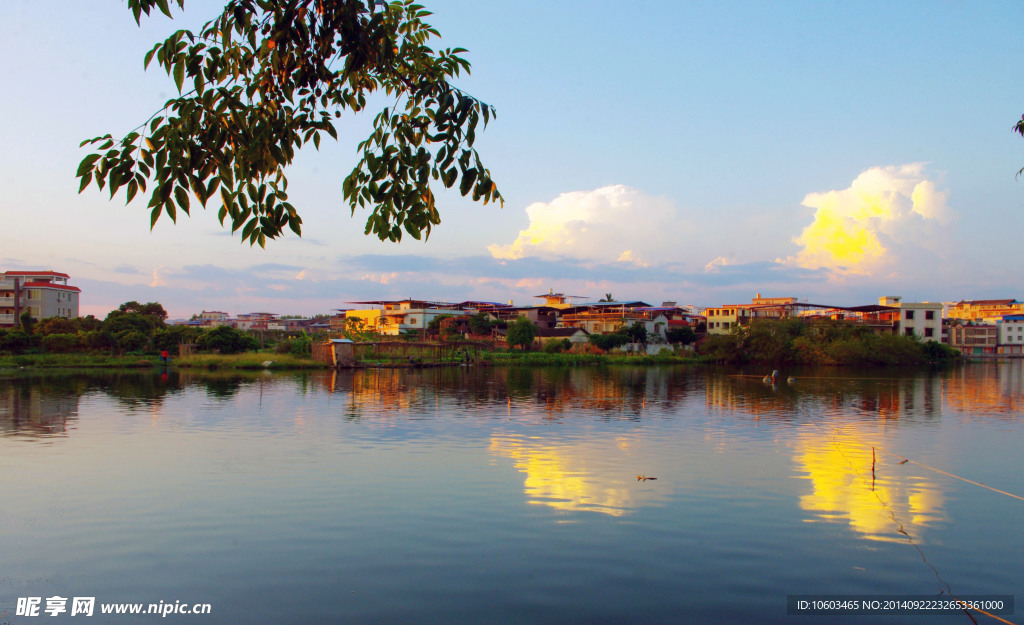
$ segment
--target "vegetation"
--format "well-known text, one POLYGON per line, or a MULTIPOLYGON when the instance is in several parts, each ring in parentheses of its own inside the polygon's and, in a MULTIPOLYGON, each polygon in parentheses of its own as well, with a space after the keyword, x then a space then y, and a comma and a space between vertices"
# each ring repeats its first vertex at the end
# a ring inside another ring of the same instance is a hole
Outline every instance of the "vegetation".
MULTIPOLYGON (((179 30, 145 54, 145 66, 155 61, 174 81, 179 95, 119 141, 109 134, 82 142, 99 150, 84 157, 77 172, 81 191, 93 183, 110 191, 111 198, 123 187, 128 203, 140 192, 148 193, 151 226, 165 213, 173 222, 180 211, 189 215, 193 196, 204 207, 212 197, 220 204, 219 219, 252 245, 280 236, 286 228, 301 235, 301 217, 288 198, 285 170, 301 147, 310 143, 318 150, 323 132, 337 139, 334 121, 344 111, 365 112, 369 96, 380 94, 390 103, 374 117, 372 134, 358 146, 360 160, 343 184, 344 196, 353 214, 357 208, 371 208, 364 233, 399 242, 404 231, 418 240, 440 222, 430 181, 438 181, 478 200, 504 202, 474 146, 477 129, 495 114, 494 108, 454 87, 450 81, 471 69, 462 48, 434 50, 427 44, 440 33, 423 20, 431 14, 410 0, 325 2, 318 0, 232 0, 197 32, 179 30)), ((127 0, 137 22, 156 8, 171 18, 168 0, 127 0)))
POLYGON ((835 322, 831 323, 811 323, 798 319, 784 319, 780 320, 758 319, 751 322, 748 326, 735 329, 731 334, 710 336, 699 345, 699 353, 714 361, 734 364, 753 363, 779 366, 786 365, 907 365, 952 362, 960 358, 959 352, 951 347, 931 341, 923 342, 913 336, 900 336, 889 334, 876 334, 868 328, 835 322))
POLYGON ((532 343, 536 335, 536 327, 527 317, 521 316, 507 326, 506 341, 510 347, 519 347, 524 350, 528 348, 532 343))
POLYGON ((314 361, 306 357, 298 357, 292 354, 273 354, 254 352, 247 352, 238 354, 200 354, 177 358, 175 363, 178 367, 189 368, 197 368, 213 370, 222 369, 294 369, 326 368, 326 364, 314 361))

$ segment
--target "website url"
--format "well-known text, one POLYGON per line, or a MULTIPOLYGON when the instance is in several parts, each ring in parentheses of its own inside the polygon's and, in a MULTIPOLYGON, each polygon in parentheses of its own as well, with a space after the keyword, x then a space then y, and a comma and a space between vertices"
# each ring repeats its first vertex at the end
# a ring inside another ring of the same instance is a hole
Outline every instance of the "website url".
POLYGON ((179 602, 171 603, 162 602, 155 604, 100 604, 100 613, 105 614, 159 614, 163 617, 173 614, 210 614, 212 609, 211 604, 183 604, 179 602))
MULTIPOLYGON (((56 616, 67 613, 71 616, 93 616, 97 605, 95 597, 72 597, 52 596, 50 597, 19 597, 17 601, 16 615, 31 617, 47 615, 56 616)), ((159 614, 162 618, 171 615, 201 615, 212 614, 212 604, 204 603, 190 604, 179 600, 168 602, 162 601, 155 603, 98 603, 99 614, 152 615, 159 614)))

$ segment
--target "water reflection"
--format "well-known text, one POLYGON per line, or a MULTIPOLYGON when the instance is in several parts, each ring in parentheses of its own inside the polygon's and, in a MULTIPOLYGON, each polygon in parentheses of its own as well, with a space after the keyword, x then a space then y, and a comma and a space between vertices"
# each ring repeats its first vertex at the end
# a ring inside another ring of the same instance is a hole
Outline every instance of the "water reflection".
POLYGON ((900 541, 921 536, 921 529, 943 518, 942 509, 944 497, 933 476, 915 472, 913 465, 899 465, 898 460, 887 454, 880 454, 863 442, 867 435, 855 425, 844 427, 843 431, 826 432, 818 427, 803 427, 794 439, 794 457, 799 476, 810 481, 811 491, 799 499, 800 508, 812 514, 807 521, 845 521, 855 531, 870 540, 900 541))
POLYGON ((764 383, 760 374, 723 372, 708 376, 706 398, 707 408, 730 413, 739 412, 757 421, 764 417, 786 421, 847 412, 852 409, 879 419, 936 419, 941 416, 943 407, 943 377, 933 374, 909 375, 905 372, 870 371, 858 375, 856 370, 804 370, 792 383, 783 382, 773 385, 764 383))
POLYGON ((663 481, 660 487, 653 482, 640 484, 626 469, 627 462, 613 459, 629 455, 635 441, 625 437, 599 440, 586 445, 572 444, 552 444, 543 438, 518 435, 496 435, 491 438, 490 452, 513 461, 516 469, 525 475, 524 490, 528 503, 545 505, 560 510, 598 512, 618 517, 638 507, 657 504, 670 498, 672 491, 663 481))
POLYGON ((40 386, 0 385, 0 435, 7 436, 47 437, 64 435, 77 419, 80 394, 65 388, 63 384, 40 386))
POLYGON ((946 405, 964 414, 973 416, 996 415, 1003 419, 1018 420, 1024 408, 1024 360, 1016 359, 1009 362, 996 362, 976 363, 956 369, 948 378, 944 398, 946 405))

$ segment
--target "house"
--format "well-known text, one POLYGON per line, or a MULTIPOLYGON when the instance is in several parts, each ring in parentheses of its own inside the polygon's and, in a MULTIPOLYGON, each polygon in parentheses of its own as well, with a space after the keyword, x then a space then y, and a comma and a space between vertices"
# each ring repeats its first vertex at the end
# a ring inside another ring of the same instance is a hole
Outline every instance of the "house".
POLYGON ((69 274, 51 271, 8 271, 0 274, 0 327, 17 327, 19 315, 27 311, 33 319, 39 320, 52 317, 75 318, 79 316, 79 299, 81 291, 78 287, 68 285, 69 274))
POLYGON ((595 302, 564 309, 559 322, 559 327, 580 328, 591 334, 611 334, 623 328, 638 324, 643 325, 649 334, 664 337, 668 324, 668 317, 659 310, 642 301, 613 302, 595 302))
POLYGON ((927 302, 903 302, 899 296, 884 296, 879 298, 879 305, 898 308, 899 312, 894 329, 895 333, 900 335, 915 336, 924 340, 941 341, 943 334, 942 316, 943 304, 927 302))
POLYGON ((198 316, 196 320, 204 327, 216 327, 229 324, 229 316, 227 312, 217 311, 207 311, 203 310, 198 316))
POLYGON ((345 314, 346 318, 362 319, 365 328, 383 335, 397 336, 411 331, 420 331, 426 329, 433 320, 441 316, 459 316, 466 315, 467 311, 461 310, 455 305, 433 302, 422 300, 407 299, 391 301, 381 300, 357 302, 348 302, 352 304, 374 306, 374 308, 348 310, 345 314))
POLYGON ((704 315, 707 321, 707 333, 712 335, 717 334, 729 334, 734 328, 747 325, 752 317, 752 311, 748 305, 738 305, 725 305, 714 308, 709 308, 704 311, 704 315))
POLYGON ((235 322, 235 327, 241 330, 267 330, 271 324, 277 324, 279 315, 278 314, 263 312, 255 312, 257 313, 239 314, 235 322))
POLYGON ((1019 315, 1005 315, 991 320, 997 328, 997 353, 1008 355, 1024 355, 1024 314, 1019 315))
POLYGON ((1017 315, 1024 314, 1024 303, 1018 302, 1014 299, 993 299, 991 300, 970 300, 957 302, 949 306, 948 317, 954 319, 968 320, 972 321, 998 317, 1006 315, 1017 315))
POLYGON ((996 324, 985 324, 979 322, 953 319, 948 322, 948 344, 957 349, 965 356, 974 356, 995 355, 997 352, 999 331, 996 324))
POLYGON ((538 348, 543 348, 548 342, 568 340, 573 345, 589 343, 589 333, 581 328, 569 327, 563 327, 561 328, 542 328, 538 329, 534 339, 534 346, 538 348))

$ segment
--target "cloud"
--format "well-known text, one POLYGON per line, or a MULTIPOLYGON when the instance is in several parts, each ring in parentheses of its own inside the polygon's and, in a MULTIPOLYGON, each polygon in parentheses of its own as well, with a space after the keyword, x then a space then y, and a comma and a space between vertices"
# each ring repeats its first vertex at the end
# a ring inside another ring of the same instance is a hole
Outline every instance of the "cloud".
POLYGON ((564 193, 548 203, 538 202, 525 208, 531 224, 510 244, 491 244, 487 249, 494 258, 508 260, 536 257, 551 259, 559 257, 582 259, 600 262, 620 262, 636 266, 645 266, 670 259, 681 231, 686 231, 673 202, 667 198, 648 196, 637 189, 621 185, 613 185, 594 190, 564 193), (637 258, 636 251, 643 250, 644 259, 637 258))
POLYGON ((816 209, 813 222, 792 240, 802 248, 797 254, 779 262, 811 269, 825 268, 837 276, 856 274, 871 275, 890 272, 899 259, 924 250, 932 254, 939 250, 945 237, 944 227, 952 220, 953 214, 946 202, 949 192, 937 190, 935 183, 925 177, 924 164, 915 163, 898 166, 874 167, 861 173, 847 189, 808 194, 801 204, 816 209))

